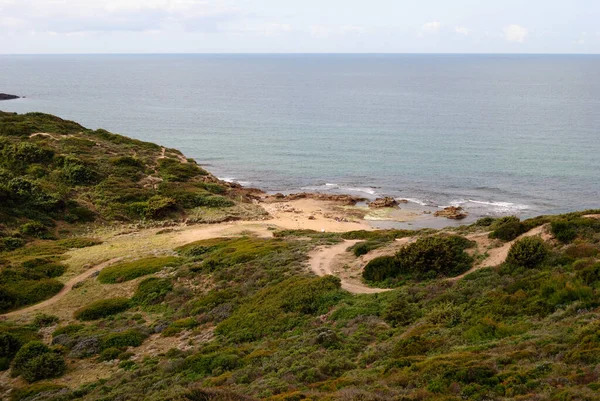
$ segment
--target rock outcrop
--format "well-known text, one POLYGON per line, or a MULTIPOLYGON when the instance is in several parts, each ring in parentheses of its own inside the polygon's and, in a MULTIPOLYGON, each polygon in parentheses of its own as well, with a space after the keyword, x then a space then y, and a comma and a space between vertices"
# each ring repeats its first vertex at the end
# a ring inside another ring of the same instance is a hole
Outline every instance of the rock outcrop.
POLYGON ((329 201, 336 202, 352 206, 361 201, 366 201, 366 199, 349 195, 337 194, 329 194, 313 193, 301 192, 303 193, 298 193, 286 195, 279 193, 273 195, 269 195, 264 198, 263 197, 263 201, 272 203, 273 202, 292 201, 302 199, 311 199, 323 201, 329 201))
POLYGON ((386 197, 382 198, 378 198, 368 204, 369 208, 393 208, 398 207, 398 201, 391 197, 386 197))
POLYGON ((460 220, 466 218, 468 214, 464 211, 462 207, 449 206, 440 211, 435 212, 434 215, 436 217, 445 217, 449 219, 460 220))
POLYGON ((0 93, 0 100, 11 100, 20 98, 19 96, 2 93, 0 93))

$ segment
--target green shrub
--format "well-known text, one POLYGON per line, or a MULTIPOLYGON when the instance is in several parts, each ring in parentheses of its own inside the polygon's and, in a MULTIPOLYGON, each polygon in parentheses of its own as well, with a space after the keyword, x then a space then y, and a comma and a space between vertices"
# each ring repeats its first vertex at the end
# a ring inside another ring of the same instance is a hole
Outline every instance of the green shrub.
POLYGON ((546 259, 549 253, 548 248, 543 240, 538 237, 525 237, 512 244, 507 257, 506 262, 512 265, 530 268, 536 267, 546 259))
POLYGON ((432 236, 419 239, 415 242, 404 247, 396 255, 396 260, 401 274, 404 272, 416 278, 430 278, 440 276, 452 276, 460 274, 468 270, 471 266, 473 261, 471 257, 464 251, 469 244, 468 242, 457 236, 432 236))
POLYGON ((108 334, 102 338, 102 349, 114 348, 133 347, 139 347, 148 336, 136 329, 131 329, 121 332, 108 334))
POLYGON ((33 221, 26 223, 21 226, 21 233, 24 235, 40 238, 46 237, 48 233, 48 229, 40 222, 33 221))
POLYGON ((514 216, 509 216, 498 219, 491 225, 492 231, 488 237, 498 239, 505 241, 511 241, 519 236, 525 232, 525 228, 520 219, 514 216))
POLYGON ((30 360, 20 369, 22 377, 29 382, 33 382, 45 379, 59 377, 65 373, 66 369, 66 364, 63 357, 60 355, 52 352, 48 352, 38 356, 30 360))
POLYGON ((27 362, 45 353, 50 352, 49 348, 41 342, 37 341, 31 341, 20 348, 16 354, 13 360, 12 365, 12 372, 14 376, 18 376, 22 373, 21 369, 25 366, 27 362))
POLYGON ((80 324, 70 324, 65 326, 57 328, 52 334, 53 337, 57 337, 58 335, 65 334, 69 335, 72 334, 76 333, 84 329, 85 327, 84 325, 80 324))
POLYGON ((473 224, 473 225, 481 227, 488 227, 492 225, 496 220, 495 218, 491 217, 484 217, 479 219, 473 224))
POLYGON ((419 314, 419 309, 417 305, 411 302, 405 294, 399 294, 388 306, 385 310, 382 317, 394 327, 408 325, 418 318, 419 314))
POLYGON ((100 354, 98 360, 101 361, 109 361, 113 360, 118 359, 118 357, 122 352, 119 348, 111 347, 103 350, 100 354))
POLYGON ((30 382, 37 381, 42 379, 58 377, 65 373, 66 365, 62 356, 54 353, 44 344, 38 341, 33 341, 24 345, 16 354, 12 363, 12 373, 15 375, 20 375, 26 380, 30 382))
POLYGON ((54 260, 49 258, 36 258, 23 262, 22 266, 26 273, 33 273, 32 277, 39 274, 41 279, 41 277, 49 278, 53 278, 58 277, 62 275, 66 269, 64 265, 54 262, 54 260))
POLYGON ((211 193, 215 194, 222 195, 226 193, 226 189, 224 186, 214 183, 199 183, 198 186, 203 189, 211 193))
POLYGON ((147 278, 139 284, 131 301, 137 304, 146 306, 158 304, 162 302, 167 294, 172 291, 173 288, 171 280, 167 279, 151 278, 147 278))
POLYGON ((364 242, 360 242, 351 247, 350 249, 357 258, 368 253, 373 250, 377 249, 389 243, 391 241, 386 238, 382 239, 378 239, 370 240, 364 242))
POLYGON ((143 202, 136 202, 128 205, 128 210, 130 214, 143 219, 158 219, 166 217, 172 211, 176 210, 176 200, 172 198, 156 195, 143 202))
POLYGON ((362 274, 364 279, 368 281, 375 282, 381 282, 391 277, 395 277, 398 275, 397 262, 395 257, 389 256, 384 256, 373 259, 369 262, 365 267, 362 274))
POLYGON ((99 273, 98 280, 102 283, 107 284, 124 282, 129 281, 142 276, 158 272, 165 267, 177 266, 181 261, 181 259, 176 257, 151 257, 130 262, 122 263, 111 266, 104 269, 99 273))
MULTIPOLYGON (((219 389, 196 388, 190 390, 183 395, 185 401, 257 401, 253 398, 231 392, 227 390, 219 389)), ((288 397, 289 401, 293 401, 296 399, 289 398, 288 397)))
POLYGON ((54 315, 50 315, 41 313, 36 315, 33 322, 34 326, 41 328, 51 326, 58 323, 59 322, 59 318, 58 317, 54 315))
POLYGON ((326 276, 321 278, 294 278, 286 280, 274 286, 268 287, 260 291, 243 304, 228 318, 218 325, 216 331, 220 334, 226 336, 237 342, 252 341, 273 334, 279 334, 292 329, 302 327, 308 316, 327 312, 328 308, 346 295, 340 290, 341 285, 338 277, 326 276))
POLYGON ((69 238, 56 241, 57 245, 62 246, 68 249, 77 249, 89 247, 97 245, 102 244, 102 241, 97 239, 92 238, 78 237, 73 238, 69 238))
POLYGON ((555 238, 560 241, 564 243, 570 243, 574 239, 575 239, 577 235, 577 231, 575 225, 569 221, 565 220, 559 220, 551 222, 551 231, 555 238))
POLYGON ((565 249, 565 255, 575 259, 588 258, 596 257, 600 252, 597 246, 591 244, 585 243, 580 244, 574 244, 565 249))
POLYGON ((239 357, 234 354, 230 354, 212 353, 214 354, 202 355, 202 354, 189 357, 185 360, 185 368, 202 375, 209 375, 214 372, 218 374, 235 369, 239 364, 239 357))
POLYGON ((10 362, 21 347, 21 342, 18 338, 13 335, 9 333, 0 333, 0 372, 9 368, 10 362))
POLYGON ((63 288, 64 284, 54 279, 44 279, 40 280, 20 280, 0 285, 0 311, 8 311, 20 307, 37 303, 53 296, 59 292, 63 288))
POLYGON ((577 277, 581 279, 585 284, 589 285, 593 285, 597 284, 600 280, 600 263, 596 263, 587 266, 577 272, 577 277))
POLYGON ((91 320, 95 320, 119 313, 128 309, 130 305, 130 300, 126 298, 113 298, 111 299, 106 299, 93 302, 79 309, 74 312, 74 317, 79 320, 87 321, 91 320))
POLYGON ((12 251, 22 247, 24 246, 26 242, 22 238, 12 237, 2 237, 4 238, 0 238, 0 252, 8 251, 12 251))
POLYGON ((64 386, 47 382, 43 382, 41 383, 37 383, 24 387, 14 389, 11 395, 11 401, 17 401, 35 399, 34 396, 44 393, 44 397, 54 392, 58 392, 67 388, 64 386))
POLYGON ((184 182, 189 180, 194 177, 209 174, 194 163, 183 163, 175 159, 165 158, 159 160, 159 172, 166 181, 177 182, 184 182))

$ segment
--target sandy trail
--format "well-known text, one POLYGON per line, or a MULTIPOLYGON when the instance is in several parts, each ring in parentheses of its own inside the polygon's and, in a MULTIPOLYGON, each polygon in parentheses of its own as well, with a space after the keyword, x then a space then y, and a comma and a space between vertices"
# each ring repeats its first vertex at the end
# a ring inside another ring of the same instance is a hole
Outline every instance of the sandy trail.
MULTIPOLYGON (((360 270, 370 261, 378 257, 393 254, 403 246, 415 241, 418 237, 407 237, 396 240, 389 246, 372 252, 357 259, 353 259, 347 248, 361 241, 355 240, 348 240, 330 247, 320 247, 314 250, 309 254, 310 258, 309 264, 312 271, 318 276, 333 275, 341 279, 343 289, 356 294, 368 294, 389 291, 389 289, 379 289, 368 287, 361 283, 360 278, 350 276, 348 272, 344 272, 341 266, 354 264, 358 261, 360 265, 360 270)), ((547 224, 535 228, 523 234, 513 241, 508 242, 497 248, 487 249, 488 257, 468 271, 458 276, 446 279, 450 281, 457 281, 480 269, 500 265, 505 261, 511 246, 517 241, 522 238, 534 236, 540 236, 546 241, 552 238, 546 231, 547 224)), ((467 235, 470 240, 476 241, 480 249, 488 246, 491 242, 488 237, 489 232, 467 235)))
POLYGON ((379 293, 389 291, 389 289, 383 289, 371 288, 364 285, 358 280, 341 276, 335 271, 333 267, 336 261, 341 255, 348 254, 347 248, 361 241, 355 240, 348 240, 338 244, 328 247, 320 247, 314 250, 309 254, 310 258, 309 264, 312 271, 319 276, 332 275, 340 277, 341 281, 341 285, 343 289, 356 294, 368 294, 379 293))
MULTIPOLYGON (((542 225, 534 228, 531 230, 523 234, 514 240, 508 242, 497 248, 492 248, 487 251, 488 257, 478 264, 466 272, 458 276, 447 279, 449 281, 457 281, 474 272, 480 269, 501 265, 506 259, 510 249, 513 244, 520 239, 533 236, 541 236, 545 241, 551 238, 549 234, 545 232, 546 225, 542 225)), ((478 243, 478 247, 483 243, 489 243, 488 237, 489 233, 480 233, 468 236, 467 238, 478 243)))
POLYGON ((118 258, 114 258, 94 266, 83 273, 69 280, 59 292, 51 298, 48 299, 37 304, 1 315, 0 317, 13 317, 36 311, 51 305, 57 302, 65 296, 72 290, 74 285, 85 280, 101 270, 123 259, 120 257, 118 258))

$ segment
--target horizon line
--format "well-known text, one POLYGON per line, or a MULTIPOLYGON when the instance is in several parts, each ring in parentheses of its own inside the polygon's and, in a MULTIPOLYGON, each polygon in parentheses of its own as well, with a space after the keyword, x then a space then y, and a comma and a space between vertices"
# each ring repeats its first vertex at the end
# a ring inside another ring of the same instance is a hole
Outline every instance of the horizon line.
POLYGON ((600 53, 551 53, 535 52, 521 53, 499 52, 482 53, 478 52, 105 52, 99 52, 97 53, 0 53, 0 56, 81 56, 108 55, 469 55, 473 56, 480 55, 484 56, 497 55, 526 56, 530 56, 534 55, 539 56, 599 56, 600 53))

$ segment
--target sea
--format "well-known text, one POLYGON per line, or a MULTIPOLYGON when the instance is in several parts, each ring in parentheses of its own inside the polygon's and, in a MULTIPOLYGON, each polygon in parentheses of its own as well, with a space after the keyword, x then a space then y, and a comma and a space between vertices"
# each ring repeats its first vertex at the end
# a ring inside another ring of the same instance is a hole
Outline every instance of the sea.
POLYGON ((272 192, 310 191, 359 195, 371 199, 385 195, 408 200, 413 204, 437 209, 451 205, 464 207, 472 216, 517 215, 523 217, 600 207, 600 55, 415 55, 409 54, 159 55, 8 55, 0 56, 0 91, 25 97, 21 99, 0 102, 0 110, 22 113, 36 111, 54 114, 94 129, 100 128, 180 150, 220 178, 272 192))

